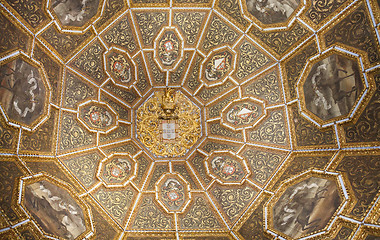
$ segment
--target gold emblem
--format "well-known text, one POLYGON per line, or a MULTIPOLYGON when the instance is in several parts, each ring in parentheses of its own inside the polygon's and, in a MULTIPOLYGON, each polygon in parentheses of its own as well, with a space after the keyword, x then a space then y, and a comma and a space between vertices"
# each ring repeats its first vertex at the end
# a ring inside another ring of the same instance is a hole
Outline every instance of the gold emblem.
POLYGON ((157 92, 142 105, 137 111, 137 135, 141 142, 155 155, 163 157, 174 157, 184 155, 196 142, 200 136, 201 132, 200 123, 200 110, 188 99, 181 93, 177 92, 173 89, 165 89, 167 90, 157 92))

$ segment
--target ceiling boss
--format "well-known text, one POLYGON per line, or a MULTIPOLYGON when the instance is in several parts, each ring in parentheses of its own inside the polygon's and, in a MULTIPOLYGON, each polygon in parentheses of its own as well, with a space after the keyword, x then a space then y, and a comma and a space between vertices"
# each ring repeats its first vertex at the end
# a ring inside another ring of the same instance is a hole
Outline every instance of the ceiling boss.
POLYGON ((156 92, 143 104, 138 108, 136 117, 137 119, 136 124, 137 136, 142 143, 155 155, 159 157, 179 157, 184 155, 197 141, 201 135, 200 118, 200 110, 186 97, 180 92, 170 88, 156 92))

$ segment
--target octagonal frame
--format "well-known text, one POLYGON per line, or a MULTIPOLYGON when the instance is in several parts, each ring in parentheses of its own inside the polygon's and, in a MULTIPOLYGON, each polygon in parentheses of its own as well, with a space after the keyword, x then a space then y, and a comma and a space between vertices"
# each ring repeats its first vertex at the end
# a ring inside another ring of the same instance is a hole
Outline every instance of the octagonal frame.
MULTIPOLYGON (((200 103, 196 100, 191 100, 195 98, 188 93, 188 92, 183 89, 175 87, 170 87, 177 91, 179 91, 191 102, 200 110, 200 119, 201 123, 200 126, 201 130, 201 134, 196 143, 192 147, 188 149, 184 155, 172 157, 168 156, 169 157, 158 156, 152 153, 140 140, 137 135, 137 128, 136 123, 132 129, 131 138, 134 143, 139 146, 143 149, 145 149, 144 153, 145 152, 154 162, 158 160, 158 161, 170 159, 171 160, 181 160, 185 159, 189 156, 196 150, 195 148, 201 144, 206 138, 205 128, 206 130, 205 122, 204 111, 203 111, 200 103)), ((165 88, 161 87, 152 87, 142 100, 137 103, 133 109, 134 114, 136 114, 136 111, 145 103, 152 97, 154 96, 154 92, 161 91, 165 88)))
POLYGON ((157 181, 155 184, 155 198, 158 203, 169 213, 183 213, 191 201, 191 190, 190 185, 180 174, 176 173, 170 173, 163 174, 157 181), (168 209, 165 204, 160 200, 160 196, 159 196, 161 192, 160 187, 161 183, 169 176, 175 176, 179 178, 184 184, 185 193, 187 196, 187 200, 185 200, 184 204, 181 206, 179 210, 175 211, 168 209))
POLYGON ((267 111, 265 107, 265 102, 252 97, 243 97, 245 98, 236 99, 229 103, 222 109, 221 114, 221 123, 225 126, 233 130, 242 130, 252 128, 261 122, 267 115, 267 111), (230 125, 226 119, 226 115, 225 112, 235 103, 239 102, 243 102, 246 101, 250 101, 255 102, 260 105, 261 105, 262 109, 262 115, 256 120, 251 124, 244 125, 240 127, 237 127, 230 125))
POLYGON ((128 153, 112 153, 112 154, 101 160, 98 167, 98 172, 97 170, 96 176, 106 187, 111 188, 124 187, 128 185, 137 175, 138 164, 134 157, 130 156, 130 154, 128 153), (108 183, 103 179, 102 175, 104 171, 104 167, 105 167, 107 162, 109 162, 114 158, 119 156, 123 157, 127 157, 131 161, 134 166, 134 169, 130 176, 124 180, 120 183, 116 183, 114 184, 108 183))
POLYGON ((105 0, 99 0, 99 4, 98 5, 96 14, 89 19, 86 23, 81 26, 66 26, 62 24, 59 18, 53 9, 51 8, 52 0, 50 0, 46 5, 46 12, 55 19, 57 19, 58 20, 54 22, 55 24, 61 31, 66 32, 71 31, 82 32, 82 33, 88 30, 94 22, 98 20, 102 13, 105 0))
POLYGON ((232 63, 227 75, 220 80, 219 80, 214 83, 208 82, 210 81, 206 79, 203 84, 207 87, 212 87, 224 84, 231 75, 235 72, 235 68, 237 63, 237 57, 238 55, 236 51, 232 49, 229 45, 223 45, 223 46, 216 48, 212 49, 207 55, 201 63, 200 65, 199 76, 199 80, 204 80, 204 72, 206 69, 205 65, 212 59, 213 55, 217 54, 218 52, 227 51, 231 52, 233 56, 232 57, 232 63))
POLYGON ((88 131, 93 132, 98 132, 106 134, 115 129, 118 127, 118 115, 115 111, 115 110, 111 108, 112 107, 108 105, 102 102, 101 102, 94 100, 89 100, 78 105, 77 112, 77 118, 88 131), (89 104, 94 103, 98 105, 102 105, 106 108, 108 109, 114 114, 115 120, 114 126, 111 127, 106 130, 100 129, 101 128, 95 129, 95 128, 93 129, 88 126, 85 121, 82 120, 80 116, 80 112, 81 108, 87 105, 91 105, 89 104))
POLYGON ((287 19, 286 21, 277 23, 268 23, 266 24, 262 22, 255 16, 249 12, 247 6, 246 1, 242 1, 242 11, 245 17, 249 19, 257 26, 261 29, 268 30, 268 31, 273 30, 283 30, 289 28, 296 20, 296 16, 299 16, 306 8, 306 4, 307 6, 306 0, 300 0, 300 2, 296 9, 295 9, 287 19))
POLYGON ((335 123, 340 123, 350 121, 354 116, 357 111, 358 106, 361 101, 368 93, 368 88, 369 84, 366 78, 364 78, 362 73, 363 71, 362 66, 359 60, 355 55, 350 53, 346 51, 341 51, 335 48, 334 49, 330 49, 318 56, 309 61, 304 67, 300 77, 296 84, 296 90, 299 101, 298 102, 299 108, 301 112, 305 115, 316 125, 321 128, 327 127, 335 123), (343 115, 324 120, 309 110, 306 106, 305 95, 303 87, 314 65, 323 60, 335 54, 347 58, 355 62, 361 71, 359 72, 360 78, 363 84, 363 88, 348 113, 343 115))
POLYGON ((121 87, 129 89, 131 89, 137 82, 138 77, 137 76, 138 68, 134 60, 128 52, 117 47, 112 46, 111 48, 104 52, 103 57, 104 69, 106 73, 114 84, 121 87), (112 75, 110 71, 108 63, 107 58, 113 52, 119 53, 119 54, 123 55, 131 62, 133 66, 131 68, 135 69, 134 70, 133 79, 131 79, 130 83, 126 84, 119 83, 112 75))
POLYGON ((12 119, 8 116, 8 114, 0 102, 0 110, 3 114, 3 115, 7 122, 13 125, 20 126, 24 129, 29 131, 33 131, 48 119, 50 115, 50 104, 52 93, 52 89, 48 80, 47 75, 44 69, 42 64, 31 58, 30 58, 23 53, 18 51, 11 55, 3 61, 1 62, 1 66, 5 65, 15 60, 20 59, 25 62, 36 68, 39 73, 44 86, 45 86, 46 95, 44 96, 45 101, 41 115, 39 116, 29 125, 12 119))
POLYGON ((335 218, 343 211, 351 198, 344 184, 344 180, 341 174, 316 170, 308 170, 283 182, 275 191, 271 198, 265 203, 264 208, 264 212, 265 230, 269 233, 273 235, 278 235, 285 239, 299 239, 307 237, 311 237, 320 236, 328 233, 331 229, 332 225, 336 224, 335 218), (336 184, 339 196, 342 201, 338 207, 334 212, 327 223, 322 229, 306 234, 300 236, 295 238, 291 237, 280 231, 275 229, 272 221, 273 217, 273 207, 277 202, 283 195, 288 188, 305 180, 310 178, 313 177, 331 180, 336 184))
POLYGON ((154 40, 154 50, 153 52, 154 60, 157 64, 161 71, 165 72, 169 71, 173 71, 178 67, 181 62, 183 58, 184 52, 184 39, 177 27, 173 26, 165 26, 167 27, 162 27, 162 28, 154 40), (163 37, 163 36, 166 31, 171 31, 169 30, 174 31, 174 32, 179 39, 180 43, 179 44, 179 55, 172 66, 167 67, 163 66, 161 62, 158 59, 157 53, 158 51, 160 38, 163 37))
POLYGON ((246 162, 243 158, 229 150, 219 150, 217 151, 213 151, 204 161, 206 169, 207 174, 212 178, 222 185, 232 185, 243 184, 246 179, 251 173, 251 172, 246 162), (213 173, 212 168, 208 165, 210 165, 209 161, 216 155, 227 155, 225 154, 232 156, 234 160, 235 159, 239 159, 243 170, 245 173, 240 181, 226 181, 220 178, 220 177, 213 173))
POLYGON ((95 232, 93 224, 92 214, 90 209, 84 201, 78 196, 77 196, 76 192, 72 186, 67 183, 57 179, 54 177, 41 173, 31 176, 24 177, 20 179, 20 188, 18 200, 17 202, 23 211, 34 220, 34 224, 38 226, 38 230, 42 232, 44 236, 50 238, 61 237, 45 232, 35 219, 35 217, 31 214, 29 214, 29 210, 25 207, 23 203, 25 199, 25 194, 24 194, 26 186, 44 180, 66 191, 72 198, 80 207, 83 212, 86 230, 75 239, 79 239, 86 238, 94 234, 95 232))

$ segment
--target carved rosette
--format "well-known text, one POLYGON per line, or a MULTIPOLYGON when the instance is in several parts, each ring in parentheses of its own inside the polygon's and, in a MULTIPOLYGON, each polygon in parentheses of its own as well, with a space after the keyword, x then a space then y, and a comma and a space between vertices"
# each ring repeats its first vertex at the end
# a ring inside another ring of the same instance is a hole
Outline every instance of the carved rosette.
POLYGON ((200 110, 186 97, 181 92, 177 92, 175 97, 176 101, 176 107, 172 114, 176 118, 168 119, 163 119, 163 116, 167 116, 167 113, 164 111, 159 94, 153 95, 141 106, 138 109, 136 113, 136 125, 137 137, 145 147, 149 149, 150 152, 159 157, 176 157, 183 156, 197 141, 201 135, 201 127, 200 110))

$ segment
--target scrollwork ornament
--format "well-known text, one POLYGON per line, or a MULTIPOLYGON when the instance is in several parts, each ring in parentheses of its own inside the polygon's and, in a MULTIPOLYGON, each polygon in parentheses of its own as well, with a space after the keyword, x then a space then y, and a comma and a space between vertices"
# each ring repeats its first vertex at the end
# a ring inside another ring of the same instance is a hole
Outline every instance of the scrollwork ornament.
POLYGON ((279 79, 275 71, 272 72, 257 80, 250 84, 245 87, 244 88, 245 93, 251 95, 267 100, 270 104, 274 104, 279 102, 280 100, 281 102, 281 91, 278 83, 279 79))
POLYGON ((145 197, 142 201, 141 206, 137 214, 133 224, 132 228, 139 229, 167 229, 171 227, 172 223, 170 218, 165 216, 157 207, 153 202, 153 198, 151 197, 145 197))
POLYGON ((138 25, 139 25, 142 36, 143 44, 148 45, 152 44, 153 39, 157 33, 160 29, 160 28, 167 20, 167 14, 162 12, 143 12, 139 13, 136 13, 136 17, 138 25))
POLYGON ((315 24, 319 24, 321 22, 329 16, 335 11, 344 3, 347 1, 345 0, 331 0, 327 1, 323 0, 313 0, 315 1, 311 1, 311 5, 309 9, 307 11, 305 15, 315 24))
POLYGON ((199 137, 201 132, 200 125, 200 110, 189 101, 185 96, 180 93, 177 99, 177 107, 174 111, 174 115, 178 117, 175 121, 177 134, 174 141, 168 141, 162 140, 160 127, 162 127, 164 123, 160 116, 166 115, 160 104, 160 101, 157 96, 153 96, 140 107, 137 111, 137 135, 141 142, 154 154, 161 157, 172 156, 182 156, 195 144, 199 137))
POLYGON ((283 112, 279 111, 274 111, 276 112, 272 112, 270 116, 267 121, 266 121, 256 130, 250 132, 249 137, 250 135, 250 140, 255 141, 270 143, 285 145, 287 141, 285 129, 285 124, 284 119, 283 112))
POLYGON ((97 83, 100 83, 104 77, 105 76, 103 66, 102 68, 103 63, 102 58, 102 54, 104 51, 104 49, 101 44, 97 42, 90 47, 81 54, 73 63, 74 66, 83 71, 89 76, 94 79, 97 83))
POLYGON ((226 189, 218 187, 215 187, 212 191, 213 194, 217 200, 221 207, 229 218, 232 220, 239 216, 249 202, 253 197, 255 195, 255 191, 252 188, 248 187, 241 188, 235 189, 226 189))
POLYGON ((129 187, 125 190, 112 191, 101 189, 96 193, 95 192, 95 197, 105 208, 114 218, 118 220, 119 223, 122 223, 123 220, 126 215, 135 195, 134 191, 132 190, 129 187))
POLYGON ((184 228, 189 229, 187 228, 194 229, 202 229, 219 228, 220 226, 219 222, 217 220, 210 209, 205 200, 201 197, 198 197, 194 199, 194 203, 192 207, 182 220, 181 223, 181 227, 184 228))
POLYGON ((209 50, 213 47, 218 45, 222 43, 230 43, 234 42, 237 38, 238 34, 234 31, 227 25, 225 23, 215 16, 214 16, 212 20, 203 43, 203 49, 207 51, 209 50))
POLYGON ((253 46, 252 44, 247 41, 245 41, 240 45, 239 49, 240 51, 238 63, 238 68, 236 76, 240 79, 242 79, 248 76, 257 70, 270 62, 270 59, 253 46))
POLYGON ((178 24, 180 28, 184 33, 188 44, 192 44, 196 43, 197 38, 196 37, 200 30, 200 27, 204 18, 205 14, 204 12, 179 12, 174 14, 174 23, 178 24))
POLYGON ((108 31, 104 36, 105 41, 109 44, 113 44, 127 49, 129 52, 133 52, 137 49, 137 45, 133 36, 131 28, 129 24, 128 19, 126 16, 124 19, 123 19, 108 31))

